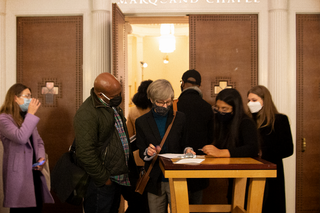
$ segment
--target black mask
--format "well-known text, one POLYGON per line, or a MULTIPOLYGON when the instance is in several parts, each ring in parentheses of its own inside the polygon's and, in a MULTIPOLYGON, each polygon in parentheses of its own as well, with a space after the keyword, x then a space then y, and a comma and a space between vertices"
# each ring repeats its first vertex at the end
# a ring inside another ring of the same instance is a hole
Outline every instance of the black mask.
POLYGON ((112 107, 116 107, 120 105, 122 101, 122 97, 120 93, 120 96, 118 96, 114 98, 109 101, 109 105, 112 107))
MULTIPOLYGON (((103 96, 109 100, 109 104, 108 105, 112 107, 116 107, 120 105, 122 101, 122 97, 120 92, 120 95, 113 98, 114 99, 109 99, 105 94, 101 93, 103 96)), ((99 99, 104 103, 107 104, 103 99, 99 99)))
POLYGON ((165 116, 169 111, 170 109, 170 107, 164 108, 166 107, 158 106, 154 104, 153 107, 154 111, 161 116, 165 116))
POLYGON ((234 115, 230 112, 231 113, 222 113, 218 111, 217 113, 216 111, 216 116, 218 120, 222 122, 223 124, 227 124, 232 120, 233 116, 234 115))

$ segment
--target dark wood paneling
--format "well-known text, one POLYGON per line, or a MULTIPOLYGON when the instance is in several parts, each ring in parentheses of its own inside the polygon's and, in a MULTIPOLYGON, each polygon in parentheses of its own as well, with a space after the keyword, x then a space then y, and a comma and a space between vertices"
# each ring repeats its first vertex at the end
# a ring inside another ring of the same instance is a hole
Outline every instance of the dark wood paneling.
POLYGON ((297 15, 297 33, 297 107, 297 128, 296 151, 296 213, 313 213, 320 212, 320 141, 320 66, 320 62, 319 58, 320 54, 320 14, 316 15, 297 15), (304 139, 306 143, 305 151, 303 151, 303 143, 304 139))
MULTIPOLYGON (((247 102, 246 92, 258 83, 258 15, 224 15, 190 15, 189 20, 189 32, 190 48, 189 52, 190 56, 189 61, 190 65, 190 69, 195 69, 201 73, 202 79, 201 91, 202 90, 204 99, 212 105, 215 105, 215 98, 219 90, 224 88, 224 83, 229 87, 237 89, 241 94, 244 104, 247 102)), ((209 187, 204 190, 203 203, 227 203, 227 194, 228 180, 224 179, 211 179, 209 187), (219 193, 211 193, 216 190, 219 193)))
POLYGON ((117 5, 117 4, 113 3, 112 6, 112 45, 113 53, 112 51, 113 66, 113 70, 112 74, 117 77, 120 82, 122 85, 122 93, 123 101, 120 106, 123 110, 125 115, 125 108, 124 106, 128 103, 125 103, 125 94, 126 96, 125 89, 126 83, 127 81, 125 73, 126 73, 128 56, 127 55, 127 34, 125 26, 125 17, 124 15, 117 5))
POLYGON ((202 90, 204 95, 204 99, 213 105, 215 101, 216 93, 215 91, 220 82, 227 82, 227 85, 237 89, 246 103, 246 94, 249 89, 258 83, 258 15, 189 15, 190 24, 189 28, 190 34, 190 69, 194 68, 202 74, 202 90))
MULTIPOLYGON (((46 151, 49 156, 51 170, 61 155, 67 151, 74 138, 73 123, 73 118, 76 111, 82 102, 82 80, 83 34, 83 21, 81 16, 71 16, 69 17, 21 17, 17 18, 17 81, 26 85, 31 88, 33 97, 40 99, 41 106, 36 114, 40 119, 38 126, 39 132, 45 144, 46 151), (46 89, 47 82, 51 82, 58 90, 51 90, 50 84, 46 89)), ((80 207, 76 207, 66 204, 61 204, 55 196, 56 204, 51 204, 45 205, 44 212, 82 212, 80 207)))

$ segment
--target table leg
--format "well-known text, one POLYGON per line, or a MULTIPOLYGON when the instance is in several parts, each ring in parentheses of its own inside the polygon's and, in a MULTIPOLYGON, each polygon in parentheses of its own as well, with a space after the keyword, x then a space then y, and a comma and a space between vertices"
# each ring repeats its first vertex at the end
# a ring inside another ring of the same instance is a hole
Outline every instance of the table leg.
POLYGON ((238 206, 240 209, 244 210, 245 195, 246 191, 247 178, 235 178, 234 181, 233 191, 232 208, 232 213, 234 212, 236 207, 238 206))
POLYGON ((262 208, 264 192, 265 185, 266 179, 264 178, 254 178, 250 179, 248 195, 247 212, 248 213, 260 213, 262 212, 262 208))
POLYGON ((188 196, 187 183, 186 178, 169 178, 170 191, 171 197, 171 205, 172 213, 189 213, 189 201, 188 196))

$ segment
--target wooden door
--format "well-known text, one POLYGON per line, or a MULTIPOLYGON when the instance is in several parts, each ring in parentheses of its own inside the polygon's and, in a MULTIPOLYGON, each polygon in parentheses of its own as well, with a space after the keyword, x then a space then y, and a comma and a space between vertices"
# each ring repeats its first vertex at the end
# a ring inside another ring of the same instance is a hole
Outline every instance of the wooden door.
POLYGON ((297 43, 297 127, 296 150, 296 213, 313 213, 320 212, 320 130, 320 59, 320 14, 315 15, 297 15, 296 27, 297 43))
POLYGON ((119 8, 116 3, 112 3, 112 51, 113 49, 112 56, 112 74, 117 77, 122 85, 122 94, 123 100, 120 106, 125 113, 125 106, 129 104, 125 102, 128 89, 126 86, 127 78, 127 60, 128 62, 127 55, 127 36, 128 32, 126 31, 125 24, 125 16, 119 8))
POLYGON ((190 65, 190 69, 195 69, 201 73, 202 79, 202 84, 201 88, 204 95, 204 99, 212 105, 214 105, 216 94, 226 87, 231 87, 237 89, 241 94, 244 101, 247 102, 246 94, 249 89, 257 84, 258 68, 258 15, 190 15, 189 20, 190 57, 189 61, 190 65))
MULTIPOLYGON (((51 170, 55 165, 60 156, 67 151, 74 139, 73 120, 76 111, 82 102, 82 49, 83 22, 81 16, 74 16, 70 17, 23 17, 17 18, 17 81, 26 85, 31 88, 33 97, 38 98, 41 102, 41 106, 36 114, 40 119, 37 128, 45 144, 46 151, 49 156, 49 161, 51 170)), ((61 213, 82 212, 81 206, 72 206, 68 204, 61 204, 56 196, 54 196, 56 204, 45 204, 43 212, 61 213)))
MULTIPOLYGON (((247 91, 258 83, 258 15, 190 15, 189 20, 189 32, 190 48, 189 52, 190 56, 189 61, 190 65, 190 69, 195 69, 200 72, 202 79, 201 89, 203 93, 203 98, 212 105, 214 105, 216 96, 223 88, 234 88, 239 91, 245 105, 247 98, 247 91)), ((227 192, 228 180, 224 179, 211 179, 209 187, 204 190, 203 203, 227 203, 227 192), (211 193, 215 191, 220 193, 211 193)))

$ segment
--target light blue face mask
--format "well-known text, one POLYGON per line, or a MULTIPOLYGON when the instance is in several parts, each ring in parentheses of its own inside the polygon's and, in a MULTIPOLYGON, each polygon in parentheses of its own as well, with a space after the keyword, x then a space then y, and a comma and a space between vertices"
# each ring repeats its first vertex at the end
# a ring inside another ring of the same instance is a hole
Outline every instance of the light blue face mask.
POLYGON ((25 112, 28 110, 29 105, 31 101, 31 99, 23 98, 24 99, 24 103, 20 105, 19 105, 22 111, 25 112))

